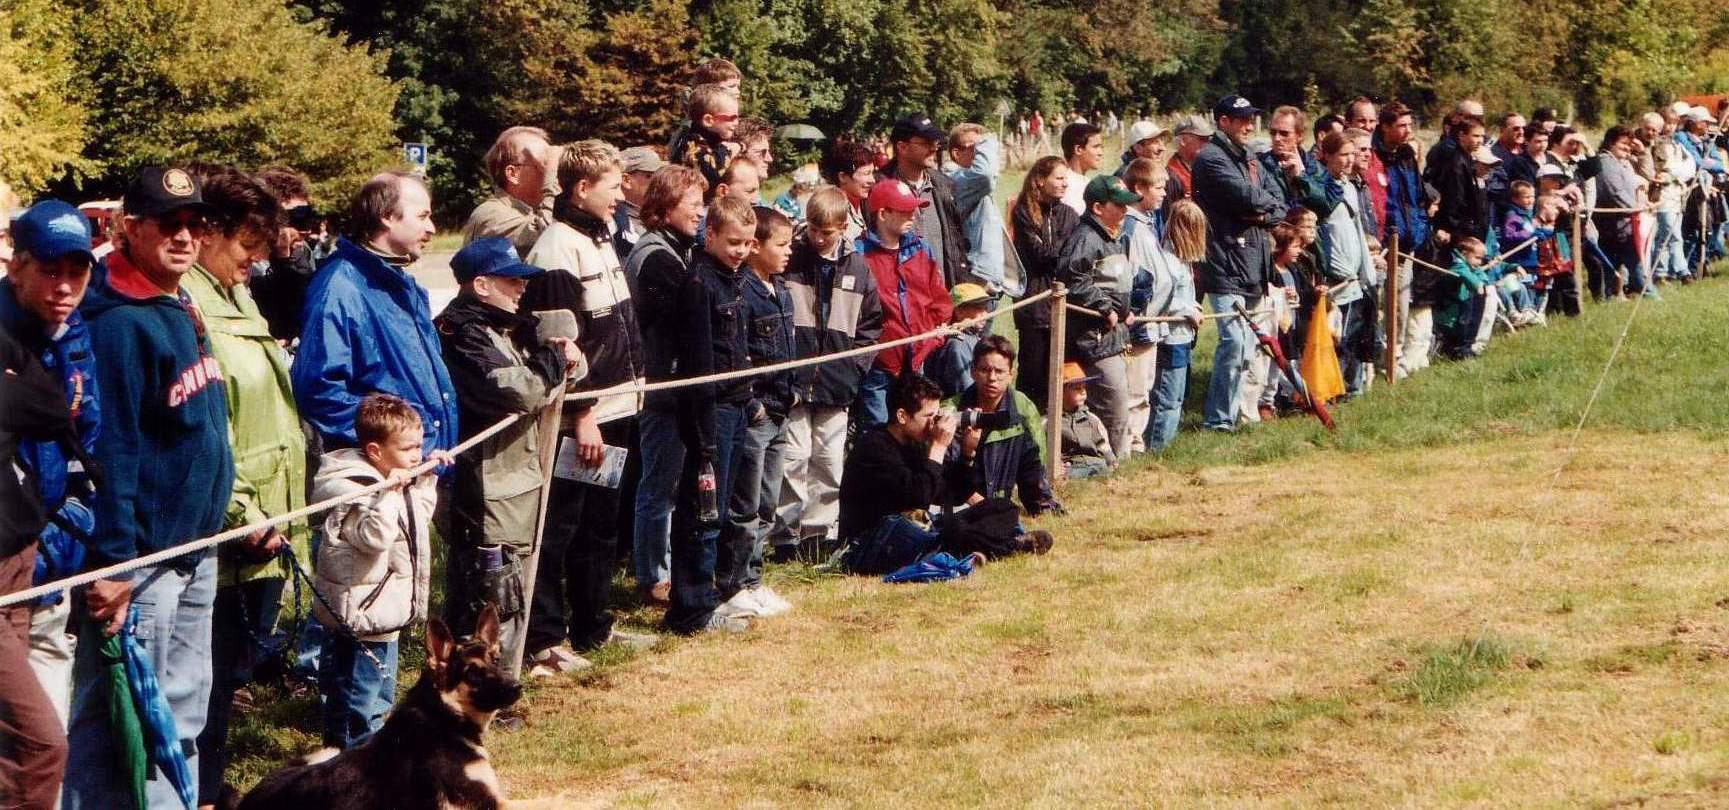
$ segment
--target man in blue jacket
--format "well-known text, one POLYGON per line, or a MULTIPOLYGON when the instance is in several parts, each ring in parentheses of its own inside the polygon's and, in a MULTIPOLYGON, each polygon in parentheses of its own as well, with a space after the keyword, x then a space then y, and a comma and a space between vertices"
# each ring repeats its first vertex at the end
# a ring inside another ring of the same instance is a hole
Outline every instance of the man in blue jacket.
POLYGON ((391 171, 374 177, 361 188, 350 208, 347 237, 338 238, 336 252, 319 268, 308 290, 301 341, 292 369, 292 382, 299 411, 321 437, 324 452, 357 445, 353 424, 360 401, 371 393, 387 393, 403 398, 419 413, 424 427, 425 452, 446 451, 458 442, 458 406, 431 315, 428 293, 408 272, 436 231, 431 218, 430 192, 416 176, 391 171))
MULTIPOLYGON (((1287 206, 1277 182, 1247 151, 1246 144, 1260 110, 1240 96, 1226 96, 1213 109, 1217 132, 1197 155, 1192 168, 1193 196, 1209 221, 1207 258, 1200 268, 1200 288, 1214 313, 1230 313, 1238 305, 1249 311, 1258 309, 1266 289, 1272 249, 1271 229, 1285 218, 1287 206)), ((1220 320, 1220 338, 1203 413, 1205 429, 1227 432, 1235 430, 1239 396, 1243 378, 1256 347, 1252 332, 1238 318, 1226 317, 1220 320)))
MULTIPOLYGON (((199 313, 179 284, 198 256, 208 228, 201 189, 190 173, 178 168, 146 168, 123 196, 122 247, 108 255, 81 307, 92 345, 104 434, 95 456, 104 477, 95 497, 96 531, 87 550, 88 568, 124 562, 219 532, 234 481, 223 373, 211 352, 199 313)), ((87 611, 76 657, 64 802, 67 809, 125 807, 130 803, 129 777, 118 768, 101 655, 102 633, 113 635, 127 621, 129 603, 138 621, 132 637, 143 647, 157 676, 192 772, 196 773, 196 739, 204 725, 212 683, 211 633, 216 584, 217 556, 206 549, 92 583, 85 591, 87 611)), ((147 782, 150 806, 177 806, 181 801, 168 778, 147 782)))
MULTIPOLYGON (((71 415, 74 436, 19 438, 15 462, 26 471, 48 519, 32 543, 17 549, 0 546, 0 592, 11 592, 78 573, 83 557, 83 544, 94 524, 85 465, 97 435, 100 423, 93 363, 87 332, 77 308, 89 282, 93 263, 87 219, 70 204, 46 199, 25 211, 11 227, 16 251, 0 287, 0 325, 44 368, 61 389, 60 418, 71 415)), ((73 649, 65 632, 73 603, 65 593, 0 610, 0 668, 8 684, 0 698, 0 735, 16 742, 0 754, 0 792, 27 808, 52 804, 63 775, 66 753, 65 731, 73 649)))

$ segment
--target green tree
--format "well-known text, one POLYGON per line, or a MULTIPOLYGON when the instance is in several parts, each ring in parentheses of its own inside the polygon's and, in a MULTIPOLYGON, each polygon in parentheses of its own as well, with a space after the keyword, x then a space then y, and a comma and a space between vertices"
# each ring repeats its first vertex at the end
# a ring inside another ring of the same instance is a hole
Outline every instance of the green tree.
POLYGON ((383 57, 343 45, 319 26, 297 23, 283 6, 246 0, 94 0, 77 18, 76 37, 80 80, 96 114, 84 152, 110 187, 118 187, 142 165, 196 159, 254 166, 278 162, 300 169, 313 178, 316 192, 326 203, 345 197, 371 173, 400 164, 391 114, 399 89, 383 76, 383 57))
POLYGON ((501 123, 542 125, 559 140, 599 137, 624 145, 665 143, 682 116, 682 102, 693 66, 691 54, 697 43, 686 0, 651 0, 641 8, 608 15, 599 31, 593 30, 585 9, 572 3, 509 0, 494 7, 513 9, 509 17, 500 17, 495 9, 486 13, 495 30, 518 30, 516 52, 500 64, 519 65, 501 83, 502 93, 496 104, 501 123))
POLYGON ((68 10, 48 0, 8 0, 0 3, 0 145, 0 178, 28 195, 69 172, 81 173, 91 166, 80 154, 85 140, 86 109, 72 97, 74 72, 73 56, 68 34, 71 24, 68 10))

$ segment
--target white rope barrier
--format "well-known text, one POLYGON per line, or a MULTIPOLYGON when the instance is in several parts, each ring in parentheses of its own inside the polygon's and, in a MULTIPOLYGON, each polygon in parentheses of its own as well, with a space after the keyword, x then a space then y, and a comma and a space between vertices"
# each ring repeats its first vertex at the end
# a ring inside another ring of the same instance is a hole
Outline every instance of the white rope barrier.
MULTIPOLYGON (((382 481, 345 495, 316 503, 273 517, 126 561, 0 596, 0 607, 6 607, 162 563, 172 559, 212 548, 223 543, 250 536, 261 530, 284 525, 347 503, 358 501, 390 486, 390 481, 382 481)), ((669 389, 761 375, 866 354, 874 354, 887 348, 958 333, 966 328, 1049 298, 1052 292, 1047 290, 985 315, 890 342, 782 363, 682 380, 671 380, 647 384, 630 384, 569 395, 568 399, 586 399, 617 394, 669 389)), ((460 455, 523 418, 539 418, 538 411, 505 417, 449 450, 450 456, 460 455)), ((427 461, 409 471, 415 477, 437 468, 437 461, 427 461)))
POLYGON ((646 393, 721 382, 780 372, 863 355, 873 355, 885 350, 934 338, 958 334, 969 328, 1049 298, 1052 294, 1049 289, 982 316, 942 326, 926 332, 889 341, 817 356, 763 366, 716 373, 694 378, 641 383, 625 383, 605 388, 584 390, 567 394, 566 401, 577 401, 610 397, 625 394, 646 393))
MULTIPOLYGON (((1135 316, 1129 325, 1144 323, 1187 323, 1189 319, 1183 316, 1159 316, 1145 317, 1135 316)), ((1068 310, 1101 319, 1105 319, 1107 315, 1096 310, 1065 302, 1065 306, 1068 310)), ((1206 312, 1198 317, 1203 321, 1237 317, 1236 312, 1206 312)), ((1276 311, 1268 306, 1252 311, 1252 315, 1268 314, 1276 311)))
MULTIPOLYGON (((0 607, 9 606, 158 564, 177 557, 208 549, 225 542, 249 536, 261 530, 286 524, 371 495, 392 485, 388 479, 367 486, 353 493, 312 504, 277 516, 225 531, 215 535, 181 544, 130 560, 19 591, 0 595, 0 607)), ((468 450, 508 427, 524 415, 512 415, 504 418, 450 449, 450 454, 454 456, 468 450)), ((427 461, 409 470, 412 476, 417 477, 436 468, 438 461, 427 461)))

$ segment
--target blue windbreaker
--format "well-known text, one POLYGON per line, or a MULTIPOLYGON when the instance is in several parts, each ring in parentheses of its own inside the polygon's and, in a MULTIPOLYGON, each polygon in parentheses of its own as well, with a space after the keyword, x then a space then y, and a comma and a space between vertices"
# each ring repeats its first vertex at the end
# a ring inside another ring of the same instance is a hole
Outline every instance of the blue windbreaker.
MULTIPOLYGON (((80 442, 87 454, 93 454, 101 423, 94 360, 83 316, 75 310, 55 334, 47 334, 41 321, 21 307, 10 279, 0 279, 0 324, 38 358, 45 369, 61 382, 80 442)), ((76 538, 63 527, 68 524, 88 535, 93 525, 88 486, 81 463, 69 457, 58 443, 25 440, 19 446, 20 459, 35 473, 38 493, 48 514, 57 516, 41 533, 33 585, 78 573, 82 565, 84 548, 82 538, 76 538)), ((42 598, 44 604, 59 602, 61 593, 42 598)))
POLYGON ((424 431, 424 452, 448 449, 458 443, 458 415, 455 391, 443 360, 439 338, 432 321, 428 292, 404 271, 387 264, 383 259, 342 237, 312 279, 306 299, 301 340, 292 368, 292 383, 299 412, 322 437, 325 451, 358 446, 353 424, 360 401, 370 393, 386 393, 405 399, 420 414, 424 431))

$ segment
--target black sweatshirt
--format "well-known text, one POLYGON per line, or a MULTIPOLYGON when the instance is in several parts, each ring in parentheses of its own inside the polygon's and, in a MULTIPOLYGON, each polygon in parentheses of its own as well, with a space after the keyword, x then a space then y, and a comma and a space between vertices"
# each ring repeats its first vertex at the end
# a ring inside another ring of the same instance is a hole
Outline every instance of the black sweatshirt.
POLYGON ((926 509, 941 502, 944 491, 943 465, 928 459, 929 447, 923 443, 899 444, 885 427, 867 432, 857 440, 845 460, 840 493, 840 537, 844 540, 855 538, 875 527, 883 518, 913 510, 926 509))

